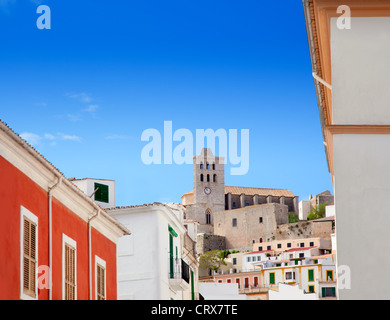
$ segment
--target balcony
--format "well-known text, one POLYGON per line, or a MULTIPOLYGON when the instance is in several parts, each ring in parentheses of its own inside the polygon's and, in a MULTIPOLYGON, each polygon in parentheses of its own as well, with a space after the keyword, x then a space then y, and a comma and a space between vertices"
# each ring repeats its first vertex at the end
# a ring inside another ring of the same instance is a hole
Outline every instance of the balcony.
POLYGON ((268 292, 268 288, 262 286, 256 285, 258 286, 247 286, 239 289, 239 293, 242 294, 249 294, 262 293, 266 293, 268 292))
POLYGON ((170 262, 169 285, 175 291, 185 291, 189 289, 190 287, 190 271, 189 267, 185 261, 181 259, 172 259, 170 262))

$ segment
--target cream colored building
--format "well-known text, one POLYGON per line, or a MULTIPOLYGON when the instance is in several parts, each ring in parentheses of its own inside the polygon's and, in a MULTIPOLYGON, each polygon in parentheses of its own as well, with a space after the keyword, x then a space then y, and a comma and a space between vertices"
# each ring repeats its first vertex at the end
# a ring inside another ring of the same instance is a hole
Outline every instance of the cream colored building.
POLYGON ((390 193, 390 110, 389 106, 390 96, 389 84, 390 56, 390 0, 372 0, 368 1, 354 0, 337 1, 329 0, 303 0, 304 9, 314 81, 328 166, 332 178, 335 198, 335 209, 338 270, 351 270, 345 276, 350 276, 350 284, 339 288, 339 299, 390 299, 389 287, 390 283, 390 254, 390 242, 388 237, 390 220, 386 203, 390 193), (362 256, 362 252, 369 252, 369 259, 362 256))

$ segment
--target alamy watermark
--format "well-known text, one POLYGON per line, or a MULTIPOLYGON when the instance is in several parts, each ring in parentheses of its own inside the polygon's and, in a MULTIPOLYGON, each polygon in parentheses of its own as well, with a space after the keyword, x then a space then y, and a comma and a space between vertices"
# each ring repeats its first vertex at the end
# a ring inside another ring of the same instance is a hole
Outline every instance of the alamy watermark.
POLYGON ((172 121, 164 121, 163 137, 159 130, 151 128, 144 130, 141 136, 141 141, 150 142, 144 146, 141 153, 141 159, 143 163, 148 165, 153 164, 193 164, 194 147, 195 145, 195 154, 198 155, 203 148, 209 148, 215 152, 216 148, 216 139, 218 138, 219 157, 222 159, 224 164, 228 163, 235 167, 231 167, 230 172, 231 175, 245 175, 249 170, 249 129, 240 129, 241 138, 239 142, 238 137, 238 129, 219 129, 215 131, 211 129, 196 129, 195 136, 195 142, 193 133, 188 129, 181 128, 173 132, 172 121), (179 142, 175 147, 174 142, 179 142), (238 155, 238 149, 240 149, 240 153, 238 155))
POLYGON ((41 15, 37 18, 36 24, 37 28, 41 30, 46 29, 51 29, 51 10, 49 6, 45 5, 41 5, 37 7, 37 9, 36 13, 41 15))

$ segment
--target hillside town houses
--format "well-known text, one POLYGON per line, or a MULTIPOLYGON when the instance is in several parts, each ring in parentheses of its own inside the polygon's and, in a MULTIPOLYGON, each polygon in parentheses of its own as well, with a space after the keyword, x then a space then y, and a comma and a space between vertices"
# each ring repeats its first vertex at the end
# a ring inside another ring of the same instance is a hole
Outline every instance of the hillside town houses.
POLYGON ((67 178, 43 156, 0 120, 0 195, 3 205, 0 214, 3 222, 0 226, 0 256, 8 262, 0 265, 0 299, 50 300, 203 300, 218 297, 222 299, 257 300, 290 298, 315 299, 336 299, 336 275, 332 237, 334 233, 334 221, 332 215, 316 221, 300 221, 289 224, 288 211, 299 208, 297 198, 288 190, 234 187, 224 187, 224 166, 215 166, 215 158, 210 149, 203 149, 200 155, 204 161, 200 166, 194 156, 194 191, 182 197, 184 203, 153 203, 141 205, 115 206, 115 181, 100 178, 67 178), (202 256, 214 250, 228 253, 221 268, 212 270, 201 265, 202 256), (202 176, 217 175, 216 179, 199 179, 202 176), (292 292, 282 285, 292 286, 292 292), (247 224, 255 221, 249 230, 247 224), (212 190, 212 196, 207 193, 207 189, 212 190), (238 192, 244 192, 235 200, 238 192))

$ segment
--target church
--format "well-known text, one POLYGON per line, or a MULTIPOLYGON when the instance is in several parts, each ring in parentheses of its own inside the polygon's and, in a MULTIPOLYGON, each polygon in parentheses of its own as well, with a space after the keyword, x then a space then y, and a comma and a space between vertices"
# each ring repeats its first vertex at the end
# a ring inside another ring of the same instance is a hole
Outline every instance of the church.
POLYGON ((182 204, 186 206, 186 219, 192 219, 199 222, 198 233, 203 234, 221 236, 226 238, 226 247, 231 248, 239 248, 250 247, 253 242, 264 238, 264 242, 271 238, 278 225, 288 223, 288 212, 298 212, 298 198, 290 190, 284 189, 225 186, 224 175, 224 158, 214 156, 210 148, 203 148, 199 155, 193 156, 193 190, 186 193, 182 196, 182 204), (253 221, 257 222, 254 226, 253 221))

